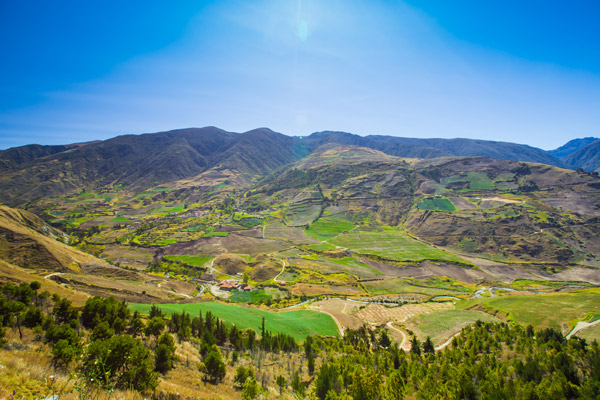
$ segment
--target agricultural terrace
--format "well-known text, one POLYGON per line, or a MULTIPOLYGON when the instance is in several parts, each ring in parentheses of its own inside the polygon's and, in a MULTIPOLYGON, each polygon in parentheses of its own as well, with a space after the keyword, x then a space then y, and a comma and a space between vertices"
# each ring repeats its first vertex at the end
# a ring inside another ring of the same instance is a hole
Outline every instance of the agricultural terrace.
POLYGON ((408 236, 401 231, 389 227, 385 227, 381 230, 377 231, 361 231, 357 230, 350 232, 344 233, 330 240, 330 243, 343 247, 351 249, 359 253, 376 255, 384 258, 393 259, 401 261, 415 261, 428 259, 455 262, 465 262, 453 255, 412 238, 408 236))
MULTIPOLYGON (((260 333, 263 317, 265 320, 265 328, 273 333, 285 333, 302 342, 309 335, 339 336, 338 328, 334 320, 329 315, 313 311, 304 310, 283 312, 272 312, 214 302, 203 302, 201 303, 173 304, 162 304, 156 305, 167 314, 180 313, 184 311, 194 317, 201 311, 203 314, 209 311, 214 315, 229 324, 234 324, 240 329, 250 328, 260 333)), ((137 311, 143 314, 148 314, 151 307, 151 304, 137 304, 129 303, 130 310, 137 311)))
POLYGON ((351 222, 341 216, 331 216, 329 217, 321 218, 309 226, 306 232, 309 236, 322 241, 331 239, 346 231, 353 229, 356 226, 351 222))
POLYGON ((417 204, 418 208, 423 210, 444 211, 455 211, 456 209, 455 205, 447 198, 429 198, 425 199, 417 204))

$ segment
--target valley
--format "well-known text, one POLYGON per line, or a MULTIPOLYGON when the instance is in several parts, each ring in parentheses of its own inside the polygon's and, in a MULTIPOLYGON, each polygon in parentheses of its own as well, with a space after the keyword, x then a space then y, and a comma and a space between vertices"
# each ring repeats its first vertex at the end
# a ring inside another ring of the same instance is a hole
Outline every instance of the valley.
MULTIPOLYGON (((149 168, 150 177, 169 176, 165 182, 152 182, 138 169, 135 182, 123 171, 112 170, 110 183, 103 179, 50 190, 46 193, 12 197, 9 204, 27 209, 0 207, 0 282, 17 284, 41 281, 43 289, 69 299, 75 307, 82 307, 93 296, 114 297, 149 323, 154 306, 169 316, 181 313, 193 317, 209 313, 231 328, 259 332, 266 325, 273 334, 288 335, 301 344, 310 335, 340 338, 364 328, 387 336, 403 350, 411 351, 411 341, 430 342, 440 352, 476 321, 553 330, 564 336, 597 339, 596 313, 600 308, 600 178, 594 174, 524 161, 449 155, 438 158, 402 158, 370 148, 329 142, 314 147, 319 135, 305 144, 295 139, 281 148, 285 158, 260 171, 255 156, 231 152, 245 140, 278 141, 278 134, 254 130, 246 139, 224 134, 229 143, 224 155, 217 152, 205 156, 217 161, 185 177, 164 164, 149 168)), ((67 156, 75 159, 72 148, 66 149, 25 163, 29 172, 67 156)), ((11 164, 0 180, 6 184, 18 170, 11 164)), ((177 352, 191 351, 180 341, 177 352)), ((169 380, 165 378, 160 389, 166 392, 169 380)))

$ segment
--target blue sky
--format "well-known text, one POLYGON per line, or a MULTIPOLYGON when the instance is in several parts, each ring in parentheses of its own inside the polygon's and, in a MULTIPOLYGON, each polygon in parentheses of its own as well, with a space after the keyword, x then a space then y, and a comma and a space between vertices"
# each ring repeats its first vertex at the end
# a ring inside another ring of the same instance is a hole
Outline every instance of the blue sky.
POLYGON ((241 132, 264 126, 289 135, 303 135, 322 130, 340 130, 360 134, 381 134, 411 137, 463 137, 524 143, 549 150, 575 137, 600 136, 600 1, 504 1, 500 2, 411 0, 404 1, 352 0, 161 1, 93 2, 71 1, 0 1, 0 140, 0 149, 32 143, 59 144, 109 138, 120 134, 152 132, 187 127, 217 126, 227 130, 241 132))

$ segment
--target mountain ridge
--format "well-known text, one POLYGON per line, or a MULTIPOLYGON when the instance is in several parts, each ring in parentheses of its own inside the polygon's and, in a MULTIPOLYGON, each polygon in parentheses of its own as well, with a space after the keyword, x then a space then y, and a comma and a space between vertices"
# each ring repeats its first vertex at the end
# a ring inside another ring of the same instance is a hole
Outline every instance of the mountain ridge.
POLYGON ((241 177, 235 181, 246 186, 282 167, 293 164, 326 143, 359 146, 397 157, 427 159, 442 157, 473 156, 539 163, 565 168, 578 168, 577 161, 564 162, 544 151, 530 146, 512 143, 470 139, 421 139, 378 135, 362 136, 344 132, 327 131, 317 132, 305 137, 288 136, 265 128, 259 128, 242 133, 236 133, 210 126, 202 128, 186 128, 154 133, 120 135, 108 140, 60 146, 46 146, 32 145, 0 151, 0 201, 12 206, 20 206, 39 199, 63 194, 81 189, 123 185, 138 191, 172 182, 191 179, 212 172, 227 170, 229 175, 241 177))

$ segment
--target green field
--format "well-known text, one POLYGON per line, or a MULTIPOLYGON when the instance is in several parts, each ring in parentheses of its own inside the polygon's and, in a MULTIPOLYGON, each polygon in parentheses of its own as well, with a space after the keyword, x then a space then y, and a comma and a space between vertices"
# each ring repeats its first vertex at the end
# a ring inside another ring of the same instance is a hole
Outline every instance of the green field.
POLYGON ((471 300, 457 304, 457 307, 464 308, 477 304, 481 304, 487 308, 501 311, 508 314, 515 321, 524 326, 531 324, 537 329, 548 328, 553 328, 566 334, 575 324, 577 319, 583 319, 588 313, 600 310, 600 289, 586 289, 567 293, 558 293, 534 295, 511 295, 471 300))
POLYGON ((484 312, 465 310, 446 310, 428 314, 421 314, 407 321, 406 325, 409 329, 413 330, 420 340, 424 340, 429 336, 435 345, 440 345, 452 335, 457 332, 463 327, 473 323, 478 320, 485 322, 500 321, 499 319, 484 312))
POLYGON ((397 294, 422 294, 428 296, 432 296, 449 295, 464 298, 468 297, 472 291, 468 288, 458 285, 454 286, 450 284, 432 280, 423 280, 399 278, 388 279, 362 282, 362 286, 372 295, 397 294))
MULTIPOLYGON (((253 328, 257 333, 261 331, 262 318, 264 317, 266 329, 274 333, 284 333, 292 336, 297 340, 304 340, 307 335, 316 335, 339 336, 337 325, 329 315, 313 311, 304 310, 284 312, 272 312, 213 302, 204 302, 200 303, 176 304, 162 304, 156 305, 168 314, 185 311, 193 317, 201 310, 203 314, 209 311, 227 323, 235 324, 240 329, 253 328)), ((151 304, 129 304, 130 309, 144 314, 148 314, 151 304)))
POLYGON ((309 227, 306 231, 307 235, 318 240, 328 240, 341 234, 342 232, 351 230, 356 226, 352 223, 339 217, 333 216, 335 217, 329 217, 321 218, 309 226, 309 227))
POLYGON ((453 183, 459 182, 463 182, 468 183, 470 190, 493 190, 495 187, 494 182, 484 173, 471 171, 464 175, 458 175, 445 178, 441 180, 442 185, 447 185, 453 183))
POLYGON ((266 294, 264 289, 259 289, 246 292, 235 289, 230 292, 232 293, 230 299, 231 301, 241 303, 256 303, 267 300, 272 297, 266 294))
POLYGON ((445 198, 433 198, 429 199, 425 199, 417 204, 418 208, 423 210, 444 211, 454 211, 457 209, 454 205, 449 199, 445 198))
POLYGON ((362 254, 373 254, 384 258, 393 259, 401 261, 414 261, 427 259, 457 262, 463 261, 455 256, 443 251, 411 238, 400 231, 390 228, 385 228, 380 231, 354 231, 342 234, 330 240, 330 242, 336 245, 348 248, 362 254))
POLYGON ((180 261, 186 264, 193 266, 201 267, 209 261, 213 257, 201 255, 199 256, 180 256, 166 255, 165 258, 172 261, 180 261))
POLYGON ((584 339, 590 343, 594 341, 595 340, 599 342, 600 344, 600 325, 595 325, 593 326, 585 329, 578 332, 576 336, 580 337, 584 339))

